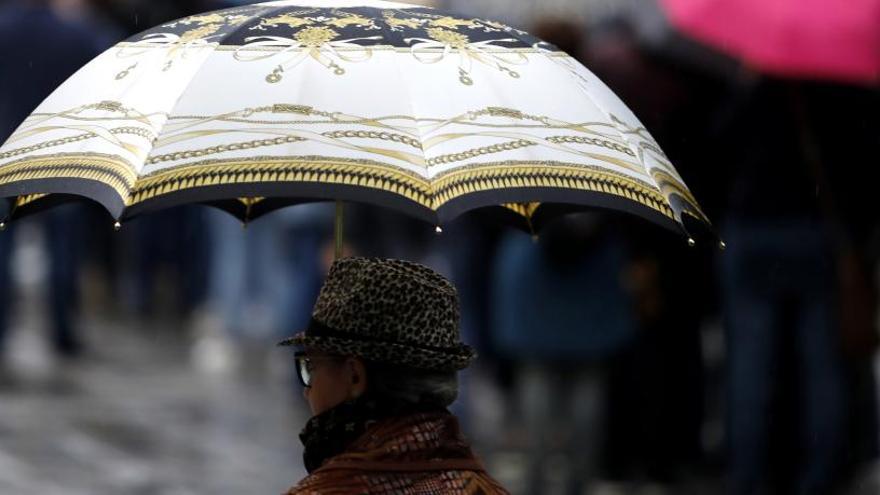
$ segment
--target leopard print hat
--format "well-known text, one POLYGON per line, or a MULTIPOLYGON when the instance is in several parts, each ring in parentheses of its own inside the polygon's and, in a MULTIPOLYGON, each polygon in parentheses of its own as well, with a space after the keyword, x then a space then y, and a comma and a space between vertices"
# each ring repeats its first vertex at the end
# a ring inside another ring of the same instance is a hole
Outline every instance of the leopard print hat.
POLYGON ((476 356, 475 350, 460 341, 459 320, 459 303, 456 288, 445 278, 426 266, 402 260, 349 257, 337 260, 332 265, 316 302, 308 329, 278 344, 312 348, 334 354, 358 356, 370 360, 438 371, 460 370, 468 366, 476 356))

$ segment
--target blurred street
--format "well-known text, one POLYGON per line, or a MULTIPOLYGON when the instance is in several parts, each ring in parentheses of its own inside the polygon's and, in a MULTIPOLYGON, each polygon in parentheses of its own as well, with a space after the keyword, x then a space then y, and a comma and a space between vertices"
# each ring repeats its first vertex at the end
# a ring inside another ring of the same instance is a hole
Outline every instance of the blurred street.
POLYGON ((21 305, 23 310, 11 337, 11 359, 4 373, 0 401, 0 493, 21 495, 59 493, 83 495, 122 494, 157 495, 279 493, 304 475, 297 434, 307 418, 304 404, 293 390, 284 367, 268 368, 290 356, 268 345, 260 355, 250 356, 237 373, 204 372, 191 365, 190 344, 177 329, 160 324, 96 321, 82 322, 90 345, 89 358, 74 362, 54 361, 40 338, 43 308, 36 299, 25 299, 21 305))

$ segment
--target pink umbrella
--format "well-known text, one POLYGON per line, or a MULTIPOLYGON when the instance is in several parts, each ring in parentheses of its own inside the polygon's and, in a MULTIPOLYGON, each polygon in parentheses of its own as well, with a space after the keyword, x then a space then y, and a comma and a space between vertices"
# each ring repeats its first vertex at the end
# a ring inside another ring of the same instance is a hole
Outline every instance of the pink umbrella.
POLYGON ((683 33, 741 60, 747 65, 763 72, 789 77, 826 79, 872 85, 880 82, 880 0, 660 0, 671 22, 683 33))

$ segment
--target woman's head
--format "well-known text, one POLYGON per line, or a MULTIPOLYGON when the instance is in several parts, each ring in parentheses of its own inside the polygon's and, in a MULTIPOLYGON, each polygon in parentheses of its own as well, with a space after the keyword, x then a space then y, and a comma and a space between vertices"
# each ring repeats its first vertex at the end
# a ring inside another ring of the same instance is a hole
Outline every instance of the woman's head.
POLYGON ((457 372, 425 370, 392 364, 365 360, 359 357, 331 355, 312 350, 297 355, 297 371, 304 387, 303 394, 309 404, 312 414, 317 415, 343 402, 357 399, 366 394, 380 405, 390 408, 446 408, 457 398, 458 390, 457 372))
POLYGON ((437 272, 419 264, 398 260, 355 258, 342 258, 332 265, 316 302, 308 329, 280 344, 298 346, 306 351, 298 366, 301 375, 311 375, 304 394, 316 414, 344 401, 354 399, 367 392, 378 400, 402 405, 447 407, 457 396, 456 372, 470 364, 477 354, 460 340, 458 294, 452 283, 437 272))

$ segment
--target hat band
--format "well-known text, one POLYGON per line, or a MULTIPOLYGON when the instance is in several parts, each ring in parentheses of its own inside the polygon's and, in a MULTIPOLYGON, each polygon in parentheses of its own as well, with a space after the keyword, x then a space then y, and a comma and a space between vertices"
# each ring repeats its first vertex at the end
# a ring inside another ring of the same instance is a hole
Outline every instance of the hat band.
POLYGON ((455 352, 459 349, 452 347, 443 347, 426 345, 392 340, 371 336, 342 331, 336 329, 326 325, 312 317, 305 331, 305 337, 327 337, 375 343, 392 344, 438 352, 455 352))

